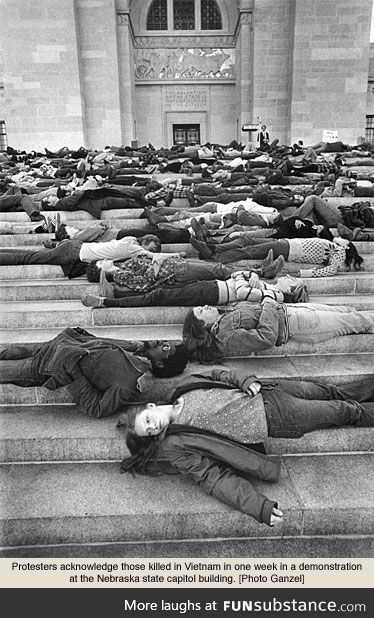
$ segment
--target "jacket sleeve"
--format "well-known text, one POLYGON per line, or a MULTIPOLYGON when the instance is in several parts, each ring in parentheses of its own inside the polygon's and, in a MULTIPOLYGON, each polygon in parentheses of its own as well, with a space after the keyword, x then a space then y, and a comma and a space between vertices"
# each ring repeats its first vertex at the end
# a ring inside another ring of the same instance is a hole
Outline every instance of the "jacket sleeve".
POLYGON ((92 417, 99 418, 109 416, 118 412, 122 411, 125 406, 133 399, 134 393, 129 389, 113 385, 103 393, 94 388, 88 380, 83 375, 66 386, 73 399, 73 401, 81 411, 92 417))
POLYGON ((228 370, 215 369, 208 373, 202 374, 205 378, 211 379, 213 381, 224 383, 239 389, 243 391, 247 391, 250 387, 253 382, 259 382, 257 376, 249 375, 247 370, 234 369, 228 370))
POLYGON ((70 211, 75 209, 78 203, 80 202, 84 195, 84 191, 76 190, 72 194, 62 198, 57 201, 54 207, 55 210, 66 210, 70 211))
POLYGON ((172 464, 181 474, 190 478, 202 488, 204 492, 215 497, 224 503, 252 517, 261 523, 270 524, 270 518, 273 507, 277 507, 277 502, 268 499, 254 488, 250 481, 238 475, 230 468, 198 452, 191 452, 174 449, 168 455, 172 464))
POLYGON ((243 328, 232 330, 224 340, 225 345, 231 348, 246 349, 250 352, 264 350, 275 346, 278 338, 279 326, 277 311, 278 304, 274 302, 265 302, 262 309, 257 326, 256 328, 247 330, 243 328))

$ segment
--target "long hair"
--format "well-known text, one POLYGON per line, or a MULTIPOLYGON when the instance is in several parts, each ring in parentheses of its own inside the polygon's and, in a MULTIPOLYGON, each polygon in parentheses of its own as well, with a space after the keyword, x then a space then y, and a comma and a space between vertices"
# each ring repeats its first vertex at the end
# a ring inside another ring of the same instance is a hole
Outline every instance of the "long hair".
MULTIPOLYGON (((133 474, 137 473, 150 476, 159 476, 166 472, 171 472, 171 466, 167 461, 157 460, 157 453, 159 445, 159 436, 153 436, 141 437, 136 434, 134 428, 137 415, 143 408, 132 406, 129 410, 126 418, 126 422, 121 425, 126 425, 126 444, 130 453, 130 457, 125 457, 120 464, 121 472, 129 472, 133 474)), ((191 426, 173 423, 168 426, 165 433, 165 436, 182 433, 197 433, 201 435, 219 437, 236 444, 244 444, 212 431, 191 426)), ((256 444, 247 444, 246 446, 259 453, 266 454, 266 450, 261 442, 256 444)))
POLYGON ((364 260, 358 253, 356 248, 350 240, 348 247, 346 249, 346 254, 345 263, 351 271, 353 266, 354 271, 359 271, 363 270, 362 264, 364 260))
POLYGON ((207 328, 203 321, 196 318, 192 308, 186 315, 183 326, 183 341, 187 348, 191 359, 205 364, 222 362, 223 358, 223 355, 219 348, 218 341, 214 334, 207 328))
POLYGON ((143 474, 147 474, 153 476, 157 476, 162 474, 162 469, 156 465, 150 466, 151 461, 154 465, 156 461, 158 436, 152 436, 140 437, 135 432, 135 421, 138 414, 145 407, 135 406, 131 406, 127 412, 125 423, 118 423, 116 427, 125 426, 126 430, 126 445, 131 455, 123 459, 120 466, 122 472, 127 472, 143 474))

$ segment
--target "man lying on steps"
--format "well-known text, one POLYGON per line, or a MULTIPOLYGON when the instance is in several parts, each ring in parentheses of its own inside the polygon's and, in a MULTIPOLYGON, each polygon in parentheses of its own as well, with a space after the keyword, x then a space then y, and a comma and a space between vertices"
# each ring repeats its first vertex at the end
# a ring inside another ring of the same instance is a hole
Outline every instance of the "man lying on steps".
POLYGON ((177 346, 166 341, 128 341, 97 337, 78 327, 66 329, 49 342, 30 344, 12 344, 0 352, 0 384, 13 384, 24 387, 43 386, 51 391, 66 385, 73 401, 82 412, 96 418, 108 416, 122 411, 127 403, 135 400, 154 385, 151 374, 157 377, 169 377, 183 373, 188 360, 187 353, 183 345, 177 346))

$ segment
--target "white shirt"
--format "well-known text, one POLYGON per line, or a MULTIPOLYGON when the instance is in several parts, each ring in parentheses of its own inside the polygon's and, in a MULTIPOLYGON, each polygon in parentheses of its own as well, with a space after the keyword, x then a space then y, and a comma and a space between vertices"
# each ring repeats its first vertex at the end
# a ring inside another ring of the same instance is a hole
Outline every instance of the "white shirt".
POLYGON ((118 260, 124 260, 132 258, 142 254, 148 255, 152 255, 138 244, 136 237, 127 236, 119 240, 113 240, 106 242, 99 242, 83 243, 80 250, 79 259, 83 262, 88 262, 106 259, 115 261, 118 260))

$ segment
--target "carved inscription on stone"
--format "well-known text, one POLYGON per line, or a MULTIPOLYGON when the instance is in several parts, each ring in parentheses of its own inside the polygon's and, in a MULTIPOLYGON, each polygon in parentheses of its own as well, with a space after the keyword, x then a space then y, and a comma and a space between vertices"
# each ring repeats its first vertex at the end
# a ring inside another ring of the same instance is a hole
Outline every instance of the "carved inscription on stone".
POLYGON ((234 48, 236 43, 235 37, 231 35, 206 35, 202 36, 185 36, 181 37, 175 36, 164 36, 160 37, 148 36, 136 36, 134 39, 134 48, 157 48, 161 47, 178 48, 178 47, 183 48, 234 48))
POLYGON ((164 97, 164 105, 166 111, 191 110, 203 110, 207 109, 208 95, 207 89, 203 88, 182 88, 178 87, 176 88, 169 88, 165 90, 164 97))
POLYGON ((166 49, 162 48, 149 50, 135 49, 134 61, 135 79, 140 80, 179 79, 235 79, 235 50, 231 49, 212 49, 190 48, 166 49))

